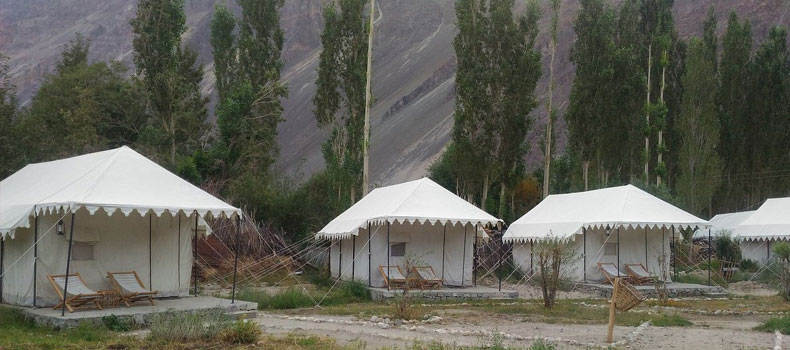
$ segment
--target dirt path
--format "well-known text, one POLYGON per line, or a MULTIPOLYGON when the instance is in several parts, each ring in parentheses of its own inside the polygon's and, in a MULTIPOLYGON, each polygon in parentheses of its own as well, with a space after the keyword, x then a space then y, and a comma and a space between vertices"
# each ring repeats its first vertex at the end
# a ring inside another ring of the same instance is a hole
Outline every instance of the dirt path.
MULTIPOLYGON (((329 336, 343 343, 353 343, 364 344, 367 349, 378 349, 384 347, 399 349, 407 348, 416 341, 425 342, 438 342, 468 346, 488 345, 499 340, 506 345, 525 349, 537 338, 547 339, 557 344, 559 349, 585 349, 605 347, 602 340, 606 333, 606 325, 572 325, 525 322, 520 319, 494 318, 482 321, 483 325, 449 319, 445 319, 433 324, 421 324, 389 325, 385 326, 381 323, 359 320, 353 317, 327 316, 291 316, 261 312, 257 320, 266 333, 302 333, 329 336)), ((676 327, 615 327, 615 340, 621 342, 619 348, 644 349, 774 349, 775 335, 748 330, 758 322, 733 318, 723 319, 719 318, 699 323, 709 327, 699 326, 682 328, 676 327)), ((790 339, 783 339, 783 347, 790 350, 790 339)))

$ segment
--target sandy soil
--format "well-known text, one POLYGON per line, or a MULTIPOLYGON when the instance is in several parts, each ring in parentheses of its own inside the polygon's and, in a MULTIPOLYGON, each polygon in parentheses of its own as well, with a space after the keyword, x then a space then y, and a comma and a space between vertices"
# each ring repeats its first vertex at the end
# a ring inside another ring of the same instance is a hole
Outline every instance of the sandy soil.
MULTIPOLYGON (((411 330, 395 326, 384 329, 370 323, 362 324, 355 317, 325 316, 303 316, 311 319, 295 319, 289 316, 261 312, 257 320, 265 332, 278 334, 295 332, 333 337, 342 343, 364 344, 367 349, 378 349, 382 347, 405 348, 417 341, 442 343, 473 346, 491 344, 493 337, 489 335, 469 334, 474 332, 495 333, 503 332, 509 336, 501 337, 506 345, 521 348, 527 348, 536 337, 553 340, 558 349, 586 349, 604 347, 606 325, 572 325, 529 322, 519 317, 494 316, 483 319, 462 313, 447 315, 438 323, 425 325, 411 330), (516 339, 517 335, 530 339, 516 339)), ((635 327, 615 327, 615 341, 629 340, 623 344, 618 348, 644 349, 773 349, 776 337, 772 334, 750 331, 760 320, 729 317, 688 316, 696 325, 686 328, 649 326, 642 329, 635 327)), ((783 348, 790 348, 790 339, 783 339, 783 348)))
POLYGON ((762 284, 756 282, 750 281, 743 281, 739 282, 730 284, 728 288, 728 292, 734 295, 741 296, 747 295, 756 296, 771 296, 779 294, 775 289, 769 288, 762 284))

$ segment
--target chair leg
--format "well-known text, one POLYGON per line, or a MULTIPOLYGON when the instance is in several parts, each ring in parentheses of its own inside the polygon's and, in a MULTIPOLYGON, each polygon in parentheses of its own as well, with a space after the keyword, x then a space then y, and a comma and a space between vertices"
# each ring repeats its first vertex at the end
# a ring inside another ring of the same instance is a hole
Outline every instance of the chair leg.
POLYGON ((150 302, 152 306, 155 306, 156 305, 153 296, 148 295, 150 296, 148 296, 150 302))

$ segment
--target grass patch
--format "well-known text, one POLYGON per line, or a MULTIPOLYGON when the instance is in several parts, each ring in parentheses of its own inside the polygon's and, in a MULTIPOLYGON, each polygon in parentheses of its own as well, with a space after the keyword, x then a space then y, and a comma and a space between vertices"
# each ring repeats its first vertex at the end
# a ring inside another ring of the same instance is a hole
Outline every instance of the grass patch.
POLYGON ((152 316, 150 324, 150 337, 156 340, 172 342, 178 342, 216 339, 220 333, 231 327, 233 323, 230 317, 221 310, 217 309, 211 309, 191 313, 183 312, 165 312, 156 314, 152 316))
POLYGON ((766 321, 753 329, 757 331, 768 332, 772 333, 778 330, 781 334, 790 334, 790 316, 784 316, 786 317, 773 318, 766 321))
POLYGON ((323 300, 320 305, 325 306, 347 305, 354 303, 363 303, 371 300, 369 291, 365 285, 359 282, 347 281, 349 282, 338 282, 334 287, 324 288, 320 288, 309 293, 298 287, 290 287, 286 289, 275 293, 249 288, 245 288, 241 289, 237 297, 240 300, 249 301, 258 303, 258 309, 263 310, 284 310, 314 307, 315 303, 323 300))

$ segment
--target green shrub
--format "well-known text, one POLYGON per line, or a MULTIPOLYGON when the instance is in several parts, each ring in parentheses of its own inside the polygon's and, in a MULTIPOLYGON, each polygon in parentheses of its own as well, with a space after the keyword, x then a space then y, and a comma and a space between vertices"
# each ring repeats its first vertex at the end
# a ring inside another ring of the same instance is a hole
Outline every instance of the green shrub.
POLYGON ((732 239, 731 235, 726 233, 716 237, 713 242, 713 246, 715 250, 717 256, 719 260, 723 260, 736 263, 741 261, 741 254, 740 247, 738 243, 732 239))
POLYGON ((290 309, 309 307, 313 306, 314 304, 311 298, 298 288, 292 287, 277 293, 271 294, 265 291, 256 290, 249 288, 245 288, 241 290, 238 296, 239 300, 249 301, 258 303, 258 309, 263 310, 290 309))
POLYGON ((182 312, 169 312, 158 313, 153 315, 150 323, 150 334, 152 338, 161 340, 172 341, 187 341, 215 339, 220 333, 231 326, 233 322, 230 317, 221 310, 217 309, 210 309, 192 313, 182 312))
POLYGON ((259 326, 255 322, 241 321, 236 321, 227 329, 223 333, 223 340, 228 343, 241 344, 251 344, 255 343, 260 339, 262 332, 259 326))
POLYGON ((370 301, 371 299, 370 293, 367 286, 363 283, 356 281, 345 281, 343 282, 339 282, 338 284, 323 303, 325 305, 338 305, 361 302, 370 301))
POLYGON ((25 316, 21 309, 4 306, 0 306, 0 328, 6 328, 29 329, 35 328, 35 324, 33 320, 25 316))
POLYGON ((545 342, 544 340, 540 339, 536 339, 533 343, 529 348, 529 350, 554 350, 556 349, 556 345, 551 343, 545 342))
POLYGON ((123 320, 116 315, 108 315, 110 316, 105 316, 101 318, 102 323, 108 330, 118 332, 128 332, 131 328, 129 322, 123 320))
POLYGON ((764 322, 758 326, 754 328, 754 330, 766 332, 773 332, 777 331, 777 330, 783 334, 790 334, 790 316, 784 316, 786 317, 774 318, 770 319, 764 322))
POLYGON ((740 263, 740 269, 744 271, 755 272, 757 272, 759 268, 759 263, 758 265, 755 261, 748 259, 742 259, 740 263))

